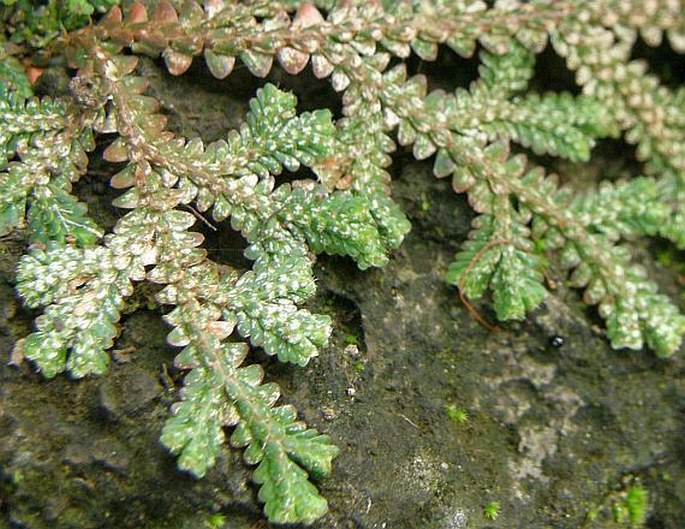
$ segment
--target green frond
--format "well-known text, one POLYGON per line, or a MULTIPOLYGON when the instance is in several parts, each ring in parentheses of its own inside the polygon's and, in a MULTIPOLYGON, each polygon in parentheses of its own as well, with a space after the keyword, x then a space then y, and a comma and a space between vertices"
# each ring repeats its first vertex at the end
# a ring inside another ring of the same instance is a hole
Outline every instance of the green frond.
POLYGON ((671 209, 660 190, 656 180, 644 176, 617 183, 602 182, 597 190, 579 195, 575 198, 571 207, 584 225, 603 234, 611 241, 642 235, 652 236, 658 234, 669 220, 671 209))
POLYGON ((484 51, 480 54, 481 65, 478 70, 480 78, 478 82, 486 86, 492 97, 499 99, 506 99, 526 88, 534 72, 535 56, 520 44, 515 43, 506 54, 495 54, 484 51))
POLYGON ((491 214, 484 214, 474 219, 469 239, 450 265, 445 278, 447 282, 456 286, 469 298, 478 299, 489 289, 493 294, 494 306, 498 320, 522 320, 528 312, 535 308, 545 299, 547 293, 542 283, 541 263, 537 256, 516 246, 516 241, 524 240, 517 236, 513 239, 502 238, 503 233, 495 216, 491 214))
POLYGON ((446 277, 447 282, 456 285, 466 296, 476 299, 482 296, 488 289, 492 291, 495 311, 499 320, 522 320, 529 311, 539 306, 546 296, 539 257, 533 253, 529 230, 530 212, 523 207, 515 208, 509 195, 513 190, 508 187, 524 174, 527 162, 522 156, 508 157, 508 149, 504 145, 495 143, 483 150, 483 159, 487 161, 487 165, 483 165, 478 180, 474 178, 469 189, 469 199, 475 210, 484 213, 474 219, 468 239, 449 267, 446 277))
POLYGON ((32 187, 32 183, 28 178, 29 174, 26 167, 19 163, 12 163, 6 172, 0 172, 0 235, 6 234, 16 227, 21 226, 24 222, 26 214, 27 202, 27 196, 30 192, 32 187))
MULTIPOLYGON (((537 154, 548 154, 576 161, 588 161, 595 139, 617 133, 605 113, 599 100, 585 96, 574 97, 567 93, 538 95, 534 93, 519 95, 526 87, 533 72, 533 55, 517 43, 504 55, 495 55, 484 51, 481 55, 480 79, 472 84, 468 92, 460 89, 440 103, 439 111, 444 113, 451 129, 460 133, 478 137, 484 133, 490 142, 511 140, 531 149, 537 154)), ((428 109, 430 96, 425 100, 428 109)))
POLYGON ((72 241, 81 246, 89 245, 103 235, 102 231, 86 214, 86 207, 71 194, 71 182, 78 180, 87 168, 88 160, 87 153, 95 147, 91 126, 97 121, 97 112, 87 115, 82 125, 64 101, 47 98, 22 98, 0 87, 0 170, 0 230, 1 235, 22 224, 27 216, 31 240, 44 243, 51 241, 72 241))
MULTIPOLYGON (((172 406, 172 415, 165 423, 160 440, 172 453, 179 455, 178 462, 179 467, 201 478, 215 465, 216 460, 224 451, 226 441, 223 428, 236 422, 236 411, 226 394, 223 379, 219 371, 202 366, 197 366, 184 377, 184 385, 181 395, 181 400, 172 406)), ((232 350, 237 350, 244 355, 246 351, 246 344, 226 344, 223 351, 228 355, 236 355, 232 350)))
POLYGON ((51 378, 65 369, 76 378, 105 372, 110 359, 106 351, 112 347, 114 338, 118 332, 116 325, 126 297, 132 293, 132 286, 126 274, 115 267, 111 253, 104 248, 80 249, 72 247, 64 247, 52 244, 45 250, 35 250, 21 258, 17 274, 17 289, 29 306, 46 306, 45 311, 36 321, 37 331, 27 337, 22 347, 24 356, 34 361, 45 376, 51 378))
MULTIPOLYGON (((334 146, 335 152, 342 154, 350 161, 342 176, 351 180, 350 192, 345 198, 352 203, 364 203, 375 224, 375 230, 380 238, 380 247, 374 243, 371 247, 372 251, 360 252, 361 259, 357 262, 361 268, 375 266, 385 261, 385 257, 377 252, 398 248, 410 229, 410 223, 399 207, 388 195, 388 186, 391 178, 386 168, 392 163, 389 153, 396 149, 395 142, 387 135, 388 119, 392 122, 394 118, 384 117, 379 109, 360 109, 357 115, 349 116, 338 122, 337 141, 334 146), (370 253, 377 256, 363 257, 370 253), (363 145, 363 152, 358 151, 363 145)), ((324 250, 330 253, 341 253, 336 251, 324 250)))
POLYGON ((382 193, 374 193, 368 197, 369 210, 374 218, 380 236, 385 248, 394 249, 398 248, 411 228, 411 224, 401 209, 399 205, 386 195, 382 193))
POLYGON ((450 264, 445 279, 448 283, 456 286, 469 298, 476 299, 481 298, 488 288, 501 255, 501 249, 495 239, 492 215, 485 214, 475 218, 472 223, 472 229, 469 234, 469 238, 463 245, 461 251, 456 254, 454 261, 450 264))
MULTIPOLYGON (((569 281, 573 287, 585 289, 583 299, 589 305, 599 305, 599 314, 607 320, 607 333, 614 348, 639 349, 646 345, 662 356, 669 356, 679 347, 685 329, 683 325, 684 317, 667 297, 657 293, 657 285, 647 278, 643 268, 630 263, 630 251, 625 247, 615 245, 620 238, 658 231, 657 222, 664 217, 668 218, 669 211, 646 204, 646 209, 639 203, 641 197, 625 201, 625 208, 609 203, 602 211, 602 192, 589 199, 580 196, 571 207, 564 192, 558 192, 555 207, 566 207, 563 217, 552 219, 550 225, 539 216, 533 227, 533 237, 549 250, 555 250, 560 265, 572 271, 569 281)), ((604 193, 620 193, 631 190, 631 183, 605 187, 604 193)), ((631 181, 636 189, 650 190, 652 183, 649 179, 631 181)), ((554 202, 555 194, 543 191, 550 205, 554 202)))
POLYGON ((607 288, 607 293, 599 303, 599 313, 607 320, 607 334, 614 348, 641 349, 646 345, 662 357, 667 357, 673 354, 680 346, 685 329, 685 317, 667 296, 657 293, 657 287, 655 283, 646 279, 643 270, 633 265, 625 270, 623 283, 619 289, 618 285, 610 285, 614 288, 607 288))
POLYGON ((247 347, 243 344, 222 341, 231 331, 233 325, 225 320, 216 320, 217 314, 211 310, 204 312, 196 300, 187 300, 165 318, 183 332, 170 338, 172 342, 186 345, 176 361, 182 367, 191 367, 182 396, 183 400, 173 407, 174 415, 166 422, 161 441, 179 456, 179 466, 201 477, 214 463, 224 442, 223 426, 236 426, 230 438, 231 445, 245 448, 244 458, 248 464, 257 465, 252 479, 260 486, 259 499, 265 503, 264 510, 272 523, 311 523, 327 512, 327 503, 308 479, 308 472, 317 478, 330 474, 332 459, 339 453, 328 437, 304 426, 291 406, 274 406, 281 392, 275 384, 262 384, 263 372, 259 366, 240 367, 247 353, 247 347), (205 314, 206 320, 199 319, 199 314, 205 314))
POLYGON ((315 286, 310 263, 307 257, 286 254, 279 259, 270 259, 268 266, 259 266, 253 271, 249 271, 226 287, 228 301, 223 311, 225 320, 236 320, 240 334, 249 339, 254 345, 263 347, 267 354, 278 356, 279 360, 304 365, 314 356, 318 355, 318 349, 327 343, 330 332, 331 319, 326 316, 314 314, 304 309, 298 309, 296 304, 308 298, 313 294, 315 286))
MULTIPOLYGON (((284 455, 284 450, 275 443, 267 443, 264 449, 265 455, 256 470, 253 477, 256 483, 261 485, 258 496, 260 500, 264 502, 264 512, 271 521, 276 524, 295 523, 311 524, 328 512, 328 503, 319 493, 314 485, 307 480, 306 473, 288 457, 284 455)), ((337 452, 332 445, 328 445, 330 454, 325 454, 323 459, 329 459, 335 456, 337 452)), ((308 446, 307 451, 309 458, 315 452, 308 446)))
POLYGON ((531 149, 535 154, 556 156, 576 162, 589 160, 591 150, 597 139, 608 135, 610 126, 600 103, 596 100, 586 97, 574 97, 567 93, 539 95, 534 94, 512 100, 509 104, 503 106, 501 111, 495 110, 496 116, 494 120, 482 124, 482 130, 491 138, 507 138, 523 146, 531 149))
POLYGON ((507 246, 503 250, 489 286, 493 292, 494 308, 498 319, 503 321, 512 319, 517 320, 523 320, 528 312, 538 307, 542 301, 546 298, 547 292, 544 286, 540 260, 537 256, 520 250, 511 246, 507 246))
POLYGON ((283 220, 298 230, 307 241, 311 249, 317 253, 323 252, 335 255, 346 255, 352 257, 362 270, 372 266, 383 266, 387 261, 386 246, 372 212, 372 201, 374 197, 346 192, 336 192, 326 195, 319 194, 316 190, 309 192, 295 188, 290 196, 288 205, 278 214, 283 220))
POLYGON ((58 131, 66 128, 69 116, 63 101, 46 98, 40 99, 32 97, 26 97, 16 92, 9 91, 6 86, 0 84, 0 168, 4 168, 7 162, 14 154, 20 145, 24 145, 33 139, 33 135, 46 135, 52 131, 58 131))
MULTIPOLYGON (((335 130, 331 121, 331 113, 327 110, 320 110, 310 113, 296 114, 297 100, 295 96, 279 90, 273 84, 268 84, 257 91, 257 96, 250 101, 250 111, 247 116, 245 125, 241 128, 239 137, 229 138, 229 147, 230 153, 248 160, 245 169, 262 178, 270 174, 279 175, 283 167, 290 171, 297 171, 301 164, 309 166, 316 161, 330 154, 335 130), (247 155, 247 151, 255 150, 254 154, 247 155)), ((243 172, 238 172, 236 176, 244 176, 243 172)))
POLYGON ((31 205, 28 216, 28 226, 30 230, 32 240, 46 243, 50 241, 55 241, 65 243, 71 241, 82 247, 89 246, 103 235, 103 231, 86 215, 87 206, 63 189, 57 179, 53 179, 52 183, 35 189, 30 200, 31 205))

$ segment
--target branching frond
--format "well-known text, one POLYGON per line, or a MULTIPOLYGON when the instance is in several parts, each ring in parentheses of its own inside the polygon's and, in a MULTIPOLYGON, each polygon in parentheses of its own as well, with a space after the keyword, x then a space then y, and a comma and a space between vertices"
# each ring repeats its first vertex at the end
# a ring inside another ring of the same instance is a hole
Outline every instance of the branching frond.
POLYGON ((528 231, 520 215, 510 211, 513 216, 507 219, 491 213, 481 215, 474 220, 473 227, 468 240, 450 265, 446 278, 448 282, 455 285, 469 298, 478 299, 489 289, 493 292, 494 307, 498 320, 524 319, 527 313, 538 306, 546 296, 539 258, 531 252, 528 231), (501 221, 512 222, 509 226, 503 225, 501 221))
POLYGON ((575 197, 571 206, 574 213, 583 225, 606 236, 611 242, 642 235, 651 236, 659 234, 669 219, 671 208, 662 201, 663 196, 659 188, 658 182, 649 177, 640 177, 618 183, 602 182, 596 192, 589 192, 575 197))
POLYGON ((126 297, 132 293, 132 286, 126 272, 118 269, 112 252, 105 248, 81 249, 52 245, 45 250, 35 250, 22 258, 17 275, 17 289, 30 307, 47 306, 45 313, 36 320, 37 330, 20 343, 24 356, 34 361, 46 377, 50 378, 67 369, 74 377, 79 378, 89 374, 102 374, 107 368, 109 357, 106 351, 112 347, 114 338, 118 333, 116 325, 126 297))
POLYGON ((86 214, 86 207, 71 194, 71 183, 79 179, 87 168, 87 153, 95 147, 92 128, 101 120, 97 109, 92 109, 87 113, 77 118, 74 108, 69 108, 66 102, 47 98, 40 100, 35 98, 25 99, 0 87, 0 184, 0 235, 22 224, 28 211, 30 237, 35 241, 41 242, 74 240, 80 247, 90 244, 103 235, 102 231, 86 214))
MULTIPOLYGON (((174 416, 166 423, 161 441, 179 456, 179 465, 201 478, 214 463, 224 442, 223 426, 235 426, 231 439, 231 445, 245 448, 245 459, 248 464, 257 465, 253 479, 261 485, 259 496, 264 503, 267 516, 275 523, 303 522, 310 523, 327 512, 327 503, 308 480, 307 471, 321 478, 330 473, 332 459, 339 453, 328 437, 304 426, 291 406, 274 406, 280 395, 280 389, 274 384, 261 384, 263 373, 259 366, 240 367, 249 349, 243 344, 225 341, 239 318, 234 317, 248 301, 240 299, 241 290, 248 291, 250 281, 259 281, 258 275, 248 273, 236 282, 234 273, 222 278, 217 268, 204 263, 195 267, 180 281, 160 292, 160 301, 178 305, 164 318, 175 327, 169 336, 169 342, 184 347, 176 361, 180 368, 192 368, 186 378, 182 401, 174 406, 174 416), (215 289, 225 291, 225 297, 233 302, 232 310, 189 296, 185 292, 197 292, 203 297, 215 289), (233 286, 233 290, 220 287, 225 278, 233 286)), ((251 314, 255 323, 274 322, 273 314, 251 314)), ((263 299, 250 302, 253 307, 268 306, 263 299)), ((307 331, 303 329, 292 329, 293 338, 307 331)), ((272 306, 272 312, 282 311, 284 307, 272 306)))
POLYGON ((571 271, 570 280, 572 286, 585 289, 583 298, 586 303, 599 306, 599 312, 607 321, 607 332, 613 347, 639 349, 646 344, 661 356, 669 356, 680 346, 685 323, 685 318, 666 296, 657 294, 657 285, 648 279, 643 268, 630 262, 630 253, 626 247, 617 245, 618 238, 658 230, 657 222, 669 214, 667 209, 660 209, 658 195, 654 196, 653 183, 650 179, 636 179, 627 184, 616 186, 605 185, 597 196, 574 199, 566 191, 557 191, 553 182, 544 183, 544 175, 539 172, 531 172, 522 179, 519 191, 522 200, 527 206, 539 208, 548 214, 536 217, 533 227, 533 238, 543 241, 545 248, 558 254, 560 264, 571 271), (607 193, 629 193, 639 189, 647 194, 627 201, 621 206, 603 203, 607 193), (653 202, 647 202, 651 190, 653 202))

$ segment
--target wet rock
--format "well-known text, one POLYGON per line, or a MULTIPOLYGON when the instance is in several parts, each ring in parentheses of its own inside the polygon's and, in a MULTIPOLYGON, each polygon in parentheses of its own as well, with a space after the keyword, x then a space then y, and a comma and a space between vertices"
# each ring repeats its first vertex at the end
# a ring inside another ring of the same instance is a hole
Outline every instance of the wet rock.
POLYGON ((64 449, 64 461, 77 468, 83 469, 87 470, 91 463, 99 464, 108 469, 118 472, 125 472, 129 467, 131 463, 131 455, 128 447, 110 436, 105 435, 99 438, 75 439, 64 449))
POLYGON ((98 390, 98 401, 101 408, 111 419, 117 419, 124 415, 133 415, 141 410, 157 397, 162 392, 162 387, 157 378, 152 374, 134 366, 127 366, 127 369, 121 369, 103 378, 98 390))

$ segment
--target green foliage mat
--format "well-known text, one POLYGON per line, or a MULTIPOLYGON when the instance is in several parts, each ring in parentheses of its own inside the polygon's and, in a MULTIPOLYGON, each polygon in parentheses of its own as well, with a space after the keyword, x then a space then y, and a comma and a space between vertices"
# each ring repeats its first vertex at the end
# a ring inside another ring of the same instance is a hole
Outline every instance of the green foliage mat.
POLYGON ((685 90, 665 86, 630 54, 638 36, 654 47, 666 39, 677 52, 685 49, 685 16, 676 1, 497 1, 492 8, 477 0, 418 2, 297 2, 167 1, 126 3, 93 22, 90 18, 115 2, 48 2, 41 6, 4 0, 0 113, 0 235, 25 226, 31 245, 17 268, 17 289, 28 307, 43 309, 33 333, 18 342, 15 354, 31 359, 47 378, 65 371, 77 378, 106 372, 118 321, 136 287, 145 281, 161 286, 156 300, 167 307, 168 343, 181 349, 175 363, 187 373, 183 390, 162 433, 162 441, 179 459, 179 467, 202 477, 224 450, 224 443, 243 448, 267 516, 273 523, 312 522, 326 513, 328 505, 308 478, 327 476, 338 450, 327 436, 305 426, 291 406, 277 404, 280 388, 263 380, 261 367, 243 364, 250 345, 284 361, 304 366, 329 342, 331 319, 301 307, 316 291, 311 267, 320 252, 351 257, 361 269, 384 266, 411 226, 390 195, 389 155, 398 145, 410 147, 416 160, 432 157, 435 176, 450 179, 455 193, 466 193, 476 214, 468 240, 455 256, 446 277, 467 301, 490 295, 498 320, 521 320, 546 299, 545 266, 550 259, 569 272, 568 280, 606 321, 606 334, 613 348, 649 349, 666 358, 681 346, 685 317, 630 255, 635 239, 660 236, 679 248, 685 247, 685 90), (230 75, 238 59, 255 77, 266 77, 276 60, 292 76, 308 67, 342 94, 342 117, 336 121, 328 108, 298 113, 296 97, 268 83, 255 93, 243 125, 212 144, 169 132, 158 101, 146 93, 147 81, 137 70, 139 55, 161 57, 172 75, 180 75, 200 59, 218 80, 230 75), (588 163, 597 139, 622 136, 635 147, 642 175, 579 193, 518 152, 588 163), (73 183, 88 176, 89 157, 105 134, 111 141, 102 156, 122 166, 109 184, 120 192, 113 205, 126 211, 111 231, 97 225, 73 193, 73 183), (424 75, 409 75, 404 60, 414 53, 423 61, 435 60, 441 45, 467 58, 478 52, 479 76, 467 89, 429 91, 424 75), (208 258, 201 234, 192 230, 197 221, 226 222, 247 240, 251 270, 237 270, 208 258), (528 88, 538 54, 549 45, 566 63, 583 93, 538 93, 528 88), (25 74, 49 64, 62 64, 73 71, 67 95, 35 98, 25 74), (306 176, 288 183, 283 171, 306 176))

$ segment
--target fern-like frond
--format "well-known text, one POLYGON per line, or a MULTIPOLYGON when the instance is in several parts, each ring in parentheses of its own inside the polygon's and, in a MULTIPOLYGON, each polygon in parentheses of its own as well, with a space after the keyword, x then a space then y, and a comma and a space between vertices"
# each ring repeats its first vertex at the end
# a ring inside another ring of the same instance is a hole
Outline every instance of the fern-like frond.
POLYGON ((469 299, 490 294, 498 320, 521 320, 545 299, 542 262, 552 255, 606 322, 612 347, 650 347, 663 357, 675 352, 685 333, 685 318, 631 258, 628 244, 640 236, 662 236, 685 248, 685 89, 667 87, 631 54, 638 35, 651 47, 668 38, 675 50, 685 50, 685 18, 673 0, 600 2, 568 0, 545 2, 454 0, 379 2, 317 0, 313 2, 135 0, 114 7, 92 26, 83 25, 117 0, 0 1, 7 45, 0 52, 0 78, 8 81, 0 89, 0 236, 26 225, 32 245, 19 264, 16 287, 28 306, 43 309, 34 332, 16 345, 49 378, 65 370, 77 378, 105 371, 120 313, 138 281, 161 285, 156 300, 170 308, 163 318, 172 326, 166 341, 182 349, 174 362, 186 374, 184 387, 163 432, 162 441, 178 458, 180 467, 199 477, 209 472, 227 443, 243 448, 267 515, 272 523, 310 523, 324 515, 328 506, 309 479, 328 475, 337 450, 328 437, 303 425, 292 406, 278 404, 280 388, 264 381, 261 366, 244 364, 250 345, 282 360, 304 366, 328 344, 332 319, 302 307, 315 291, 313 267, 318 252, 351 257, 361 269, 384 265, 409 230, 409 221, 390 196, 392 153, 399 143, 420 160, 432 158, 434 176, 451 178, 453 191, 465 194, 476 215, 469 238, 456 255, 446 277, 469 299), (172 75, 182 75, 200 58, 218 80, 229 75, 239 60, 251 74, 263 79, 277 62, 288 75, 308 69, 342 96, 339 120, 329 108, 298 113, 296 97, 267 82, 250 101, 245 122, 216 142, 181 137, 168 129, 161 103, 147 92, 146 70, 137 68, 139 54, 160 59, 172 75), (519 148, 576 162, 588 161, 597 139, 622 135, 634 146, 643 176, 577 193, 511 151, 519 148), (122 166, 109 183, 120 192, 113 204, 125 210, 108 234, 92 222, 71 187, 85 174, 97 133, 110 134, 103 159, 122 166), (423 61, 435 61, 442 45, 467 58, 478 51, 479 77, 466 88, 430 91, 426 75, 408 75, 405 60, 413 54, 423 61), (194 227, 198 220, 240 232, 249 244, 244 254, 253 264, 243 271, 211 261, 194 227), (575 75, 582 94, 534 93, 535 60, 549 41, 575 75), (62 98, 33 98, 24 68, 34 76, 45 59, 76 71, 62 98), (315 176, 292 182, 280 176, 284 170, 315 176))
POLYGON ((622 238, 633 238, 639 235, 653 236, 660 233, 665 223, 669 221, 671 209, 663 199, 663 195, 656 180, 646 177, 638 177, 633 179, 617 183, 602 182, 596 191, 579 194, 573 199, 572 209, 584 225, 603 234, 611 241, 617 241, 622 238))
MULTIPOLYGON (((244 167, 258 176, 279 175, 284 165, 290 171, 298 171, 300 164, 311 165, 314 160, 320 159, 331 153, 334 131, 329 110, 321 110, 309 113, 296 114, 297 99, 294 95, 278 90, 273 84, 268 84, 257 91, 257 96, 250 101, 250 111, 247 116, 246 123, 240 130, 240 136, 229 137, 229 154, 239 160, 243 159, 247 160, 244 167)), ((242 171, 231 172, 237 176, 245 176, 242 171)))
POLYGON ((55 178, 48 185, 35 188, 30 200, 30 207, 28 215, 28 226, 33 240, 45 242, 49 241, 74 242, 80 246, 89 246, 103 235, 102 229, 92 220, 87 215, 87 207, 67 191, 70 187, 68 183, 55 178), (66 189, 60 186, 64 184, 66 189))
POLYGON ((659 229, 658 222, 669 216, 670 210, 663 207, 650 179, 638 179, 619 185, 605 185, 604 190, 591 198, 583 197, 575 199, 563 190, 557 191, 553 184, 544 185, 544 176, 538 172, 529 172, 522 181, 524 185, 519 191, 528 206, 544 209, 547 213, 537 217, 533 227, 533 238, 542 241, 545 248, 558 254, 560 264, 571 271, 570 282, 572 286, 584 289, 584 302, 599 306, 599 312, 607 321, 607 333, 613 347, 639 349, 646 345, 662 356, 669 356, 679 347, 685 330, 685 318, 667 297, 657 293, 657 285, 648 278, 643 268, 630 262, 630 252, 624 247, 616 244, 621 238, 643 233, 652 233, 659 229), (645 195, 625 200, 623 205, 605 203, 606 195, 632 192, 637 190, 645 191, 645 195))
MULTIPOLYGON (((645 344, 660 356, 668 357, 680 346, 685 328, 685 318, 667 296, 658 293, 658 287, 654 282, 647 279, 644 270, 637 266, 627 266, 622 272, 625 278, 622 290, 618 292, 609 290, 599 303, 599 313, 607 320, 607 333, 614 348, 641 349, 645 344)), ((598 298, 600 288, 596 287, 592 295, 598 298)), ((614 252, 625 258, 625 252, 614 252)))
MULTIPOLYGON (((312 264, 303 244, 293 240, 288 246, 294 250, 284 254, 271 254, 267 257, 258 256, 254 270, 246 273, 230 285, 226 285, 228 302, 223 307, 224 318, 236 322, 241 335, 248 337, 254 345, 263 347, 268 354, 277 356, 282 361, 306 365, 310 359, 318 354, 318 349, 327 343, 330 330, 330 318, 297 308, 296 303, 306 300, 315 292, 314 280, 311 268, 312 264)), ((258 251, 254 246, 248 255, 255 256, 258 251)))
MULTIPOLYGON (((384 248, 368 245, 380 239, 367 212, 360 209, 360 201, 342 194, 328 194, 324 188, 310 181, 308 191, 285 184, 275 187, 275 176, 285 167, 294 171, 302 164, 313 165, 329 154, 334 132, 328 112, 295 114, 295 98, 267 84, 253 101, 246 125, 223 141, 204 146, 200 140, 178 141, 166 133, 135 126, 104 152, 109 161, 131 161, 112 181, 115 187, 128 189, 115 200, 115 205, 133 210, 120 220, 104 244, 136 258, 127 264, 135 277, 165 285, 157 298, 160 303, 176 306, 165 318, 173 327, 167 338, 170 344, 184 348, 177 360, 178 367, 191 369, 181 401, 166 426, 161 440, 178 456, 180 466, 201 477, 214 463, 224 441, 223 427, 237 425, 230 442, 237 446, 245 446, 247 463, 258 464, 254 479, 263 485, 259 496, 265 503, 265 512, 275 522, 310 522, 324 514, 328 506, 306 475, 326 475, 337 450, 326 437, 303 427, 290 407, 273 407, 280 393, 274 384, 261 384, 262 370, 256 365, 241 367, 247 350, 246 345, 225 340, 235 329, 253 345, 282 360, 305 366, 327 342, 330 332, 330 318, 297 307, 314 293, 312 251, 335 250, 363 261, 365 252, 384 256, 384 248), (174 209, 179 205, 193 202, 201 210, 211 209, 215 219, 229 218, 234 229, 240 229, 250 243, 245 255, 254 261, 253 269, 242 273, 212 263, 200 247, 202 236, 189 230, 196 221, 192 214, 174 209), (348 222, 360 229, 359 235, 346 231, 348 222), (162 152, 151 164, 144 159, 162 152), (312 215, 317 215, 319 224, 311 225, 312 215)), ((134 101, 117 119, 133 123, 155 117, 156 107, 143 98, 141 85, 132 80, 117 96, 134 101)), ((115 75, 129 75, 132 63, 122 59, 115 75)))
MULTIPOLYGON (((224 452, 226 439, 223 428, 232 424, 235 420, 236 409, 227 398, 224 387, 224 382, 219 371, 206 367, 197 366, 184 377, 184 386, 180 396, 182 400, 172 406, 173 416, 166 421, 160 440, 173 453, 178 455, 178 466, 199 478, 205 476, 208 470, 214 466, 217 458, 224 452)), ((244 349, 246 344, 226 344, 244 349)), ((224 354, 231 355, 231 349, 226 346, 224 354)))
POLYGON ((37 133, 41 136, 67 128, 70 116, 63 101, 49 98, 40 99, 32 97, 25 97, 15 92, 8 91, 5 85, 0 85, 0 152, 4 158, 2 166, 6 163, 7 159, 12 157, 19 147, 25 146, 32 139, 32 135, 37 133))
POLYGON ((100 122, 100 114, 97 108, 93 108, 80 117, 75 114, 76 109, 59 100, 30 98, 26 99, 0 88, 0 187, 0 234, 4 234, 14 228, 23 225, 28 210, 29 236, 33 241, 45 243, 51 241, 74 242, 81 246, 89 245, 102 236, 102 230, 86 215, 86 206, 71 194, 71 183, 79 179, 86 171, 88 162, 87 153, 95 148, 92 128, 100 122))
POLYGON ((107 249, 101 247, 82 249, 51 244, 46 250, 35 250, 21 259, 17 274, 17 289, 28 305, 33 307, 46 306, 45 312, 36 321, 37 331, 28 336, 20 346, 25 357, 34 361, 46 377, 50 378, 67 369, 72 376, 79 378, 91 374, 102 374, 110 361, 106 351, 112 347, 114 338, 118 332, 116 325, 126 297, 132 293, 132 286, 126 272, 116 268, 114 255, 107 249))
POLYGON ((372 204, 373 196, 357 194, 349 192, 335 192, 324 196, 315 190, 309 191, 295 189, 289 196, 288 205, 277 215, 306 239, 311 249, 317 253, 347 255, 353 258, 362 270, 372 266, 381 266, 387 263, 387 249, 379 228, 371 212, 375 209, 372 204))
POLYGON ((466 243, 450 265, 446 277, 447 282, 455 285, 469 298, 478 299, 489 289, 493 294, 495 312, 499 320, 522 320, 529 311, 537 307, 546 297, 546 290, 542 284, 543 278, 540 259, 529 250, 529 242, 524 242, 528 248, 517 247, 517 243, 526 241, 528 234, 524 224, 518 224, 516 230, 521 231, 512 238, 502 236, 506 234, 505 228, 498 224, 499 220, 495 214, 483 214, 473 220, 473 228, 466 243))
MULTIPOLYGON (((254 481, 261 485, 258 498, 265 503, 265 512, 273 523, 312 522, 327 512, 327 503, 309 481, 307 471, 319 478, 330 474, 331 460, 339 453, 328 437, 304 426, 291 406, 274 406, 281 393, 276 384, 262 384, 263 372, 257 365, 241 367, 248 349, 244 344, 224 341, 233 328, 239 308, 221 310, 213 304, 202 304, 197 298, 173 297, 180 285, 163 290, 159 298, 165 302, 174 302, 178 305, 165 319, 175 327, 169 338, 172 343, 186 347, 176 359, 179 367, 192 368, 187 378, 182 401, 174 406, 174 414, 167 423, 162 434, 162 442, 178 455, 180 466, 201 477, 214 463, 224 441, 223 426, 235 426, 230 441, 233 446, 245 448, 246 463, 258 465, 254 473, 254 481)), ((185 292, 218 288, 222 280, 215 267, 201 265, 186 278, 193 283, 186 285, 185 292)), ((232 291, 226 291, 226 299, 233 300, 234 306, 241 304, 239 289, 248 287, 248 282, 258 276, 248 275, 242 285, 239 280, 232 291)), ((263 323, 273 321, 273 313, 254 316, 263 323)), ((306 329, 293 329, 293 336, 302 334, 306 329)), ((230 273, 226 278, 232 284, 236 277, 230 273)))

